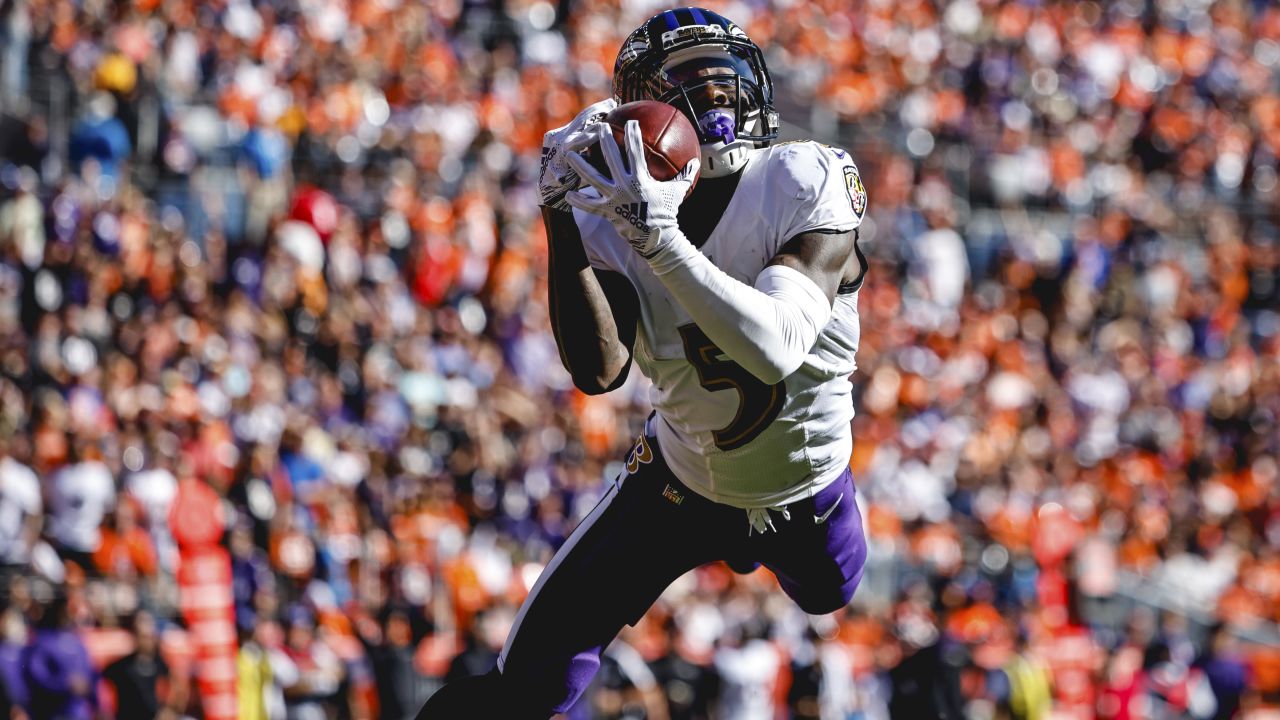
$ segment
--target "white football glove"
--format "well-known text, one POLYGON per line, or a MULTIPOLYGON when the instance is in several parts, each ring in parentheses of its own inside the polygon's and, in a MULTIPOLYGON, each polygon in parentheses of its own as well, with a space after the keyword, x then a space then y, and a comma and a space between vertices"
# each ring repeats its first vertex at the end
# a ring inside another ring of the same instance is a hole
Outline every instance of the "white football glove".
POLYGON ((613 179, 605 178, 577 151, 568 153, 568 163, 599 195, 595 197, 579 191, 568 192, 566 199, 570 206, 607 218, 620 234, 643 258, 652 259, 665 247, 682 236, 677 223, 678 210, 699 170, 699 159, 691 159, 675 178, 668 181, 657 181, 649 174, 639 122, 630 119, 625 126, 626 151, 631 169, 626 168, 619 148, 609 128, 603 124, 595 125, 590 131, 598 142, 613 179))
POLYGON ((594 142, 595 135, 586 132, 593 126, 598 124, 618 104, 610 98, 590 105, 582 111, 568 124, 545 133, 541 156, 539 183, 540 205, 568 213, 571 209, 564 200, 567 192, 578 189, 581 177, 566 163, 567 152, 584 149, 594 142))

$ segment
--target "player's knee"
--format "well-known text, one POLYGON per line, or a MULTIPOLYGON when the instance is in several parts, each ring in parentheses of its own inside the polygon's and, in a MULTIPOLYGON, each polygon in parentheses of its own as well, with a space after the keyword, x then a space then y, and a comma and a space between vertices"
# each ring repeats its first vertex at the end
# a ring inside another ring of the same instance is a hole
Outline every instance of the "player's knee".
POLYGON ((857 582, 842 586, 827 593, 814 596, 806 603, 801 603, 801 607, 807 614, 820 615, 832 613, 843 609, 851 602, 856 590, 857 582))
POLYGON ((504 669, 502 692, 510 699, 513 705, 525 710, 533 709, 534 715, 544 718, 554 714, 567 712, 579 700, 600 667, 598 651, 593 650, 583 652, 564 662, 553 662, 545 658, 534 667, 509 665, 504 669))
POLYGON ((842 609, 849 604, 854 594, 856 587, 842 588, 825 593, 815 594, 799 600, 798 604, 805 613, 813 615, 823 615, 832 613, 842 609))
POLYGON ((805 613, 815 615, 824 615, 843 609, 851 602, 863 574, 863 562, 859 561, 855 568, 851 568, 842 580, 819 590, 794 594, 793 598, 805 613))

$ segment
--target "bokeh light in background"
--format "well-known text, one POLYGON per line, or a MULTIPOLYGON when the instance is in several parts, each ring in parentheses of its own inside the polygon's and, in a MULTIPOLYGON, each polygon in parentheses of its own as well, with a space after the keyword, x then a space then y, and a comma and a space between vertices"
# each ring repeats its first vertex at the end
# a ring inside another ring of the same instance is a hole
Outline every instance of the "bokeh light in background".
MULTIPOLYGON (((0 667, 1 709, 142 717, 164 705, 196 715, 204 700, 191 678, 200 649, 180 600, 175 499, 213 492, 207 517, 225 526, 241 718, 406 717, 449 676, 487 670, 540 567, 603 491, 648 409, 642 377, 603 398, 578 395, 560 366, 545 310, 546 249, 535 197, 540 136, 606 94, 620 38, 660 6, 650 2, 232 0, 0 1, 0 667), (31 671, 34 656, 63 664, 60 677, 31 671), (164 683, 141 671, 162 657, 164 683)), ((940 704, 975 718, 1261 718, 1280 709, 1280 432, 1280 252, 1276 156, 1280 149, 1280 10, 1266 0, 827 2, 707 3, 744 26, 769 55, 787 134, 841 144, 858 159, 871 200, 862 238, 873 265, 863 293, 854 468, 873 550, 862 588, 846 613, 807 619, 779 593, 767 572, 739 577, 716 565, 685 577, 615 646, 577 717, 821 717, 927 717, 940 704), (925 682, 945 690, 925 699, 906 694, 925 682)))

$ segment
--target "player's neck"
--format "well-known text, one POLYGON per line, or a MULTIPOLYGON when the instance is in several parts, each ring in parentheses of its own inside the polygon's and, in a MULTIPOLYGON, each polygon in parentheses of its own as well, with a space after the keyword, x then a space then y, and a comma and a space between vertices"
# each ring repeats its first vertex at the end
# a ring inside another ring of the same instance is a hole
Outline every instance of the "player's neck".
POLYGON ((679 226, 686 236, 695 247, 701 247, 715 229, 734 194, 742 175, 741 170, 728 176, 713 178, 700 178, 689 197, 682 203, 678 217, 679 226))

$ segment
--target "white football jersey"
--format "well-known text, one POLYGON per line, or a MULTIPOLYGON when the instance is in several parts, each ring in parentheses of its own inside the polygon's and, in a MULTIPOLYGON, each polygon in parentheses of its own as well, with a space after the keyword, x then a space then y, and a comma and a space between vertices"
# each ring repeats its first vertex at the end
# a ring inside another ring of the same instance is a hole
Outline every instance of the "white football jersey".
MULTIPOLYGON (((672 471, 687 486, 711 500, 743 508, 771 507, 790 503, 816 493, 840 475, 848 463, 852 447, 850 423, 854 413, 851 381, 859 339, 857 287, 840 289, 830 319, 800 368, 775 386, 767 385, 727 358, 706 337, 651 270, 606 219, 576 210, 574 214, 591 266, 620 273, 631 281, 639 296, 640 320, 633 360, 652 383, 651 397, 659 446, 672 471)), ((850 231, 860 224, 867 198, 854 163, 844 150, 807 141, 780 143, 755 152, 743 170, 739 183, 719 222, 701 250, 717 267, 749 286, 790 238, 812 230, 850 231)))

